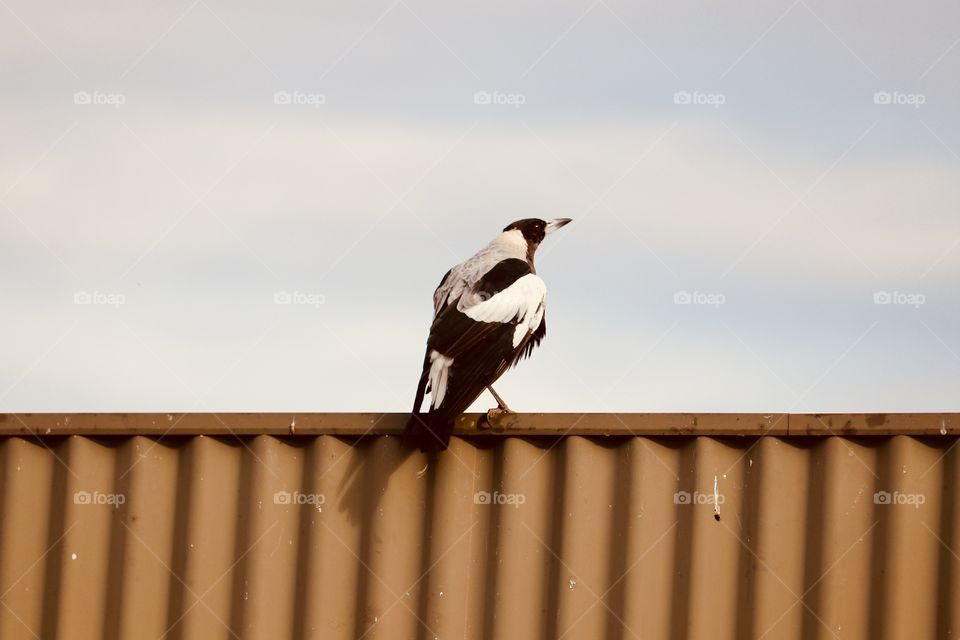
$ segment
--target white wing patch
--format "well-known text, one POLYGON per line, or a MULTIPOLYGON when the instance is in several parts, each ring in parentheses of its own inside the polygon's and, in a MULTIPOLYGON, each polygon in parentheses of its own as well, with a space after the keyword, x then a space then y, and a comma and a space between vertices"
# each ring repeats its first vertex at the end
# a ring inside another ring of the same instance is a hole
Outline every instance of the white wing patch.
POLYGON ((431 405, 435 410, 442 402, 446 393, 449 377, 449 370, 453 363, 454 359, 445 356, 436 350, 432 350, 430 355, 431 365, 429 376, 429 380, 431 399, 431 405))
POLYGON ((517 323, 512 342, 513 347, 517 347, 529 332, 535 331, 542 321, 546 292, 545 283, 536 274, 527 274, 487 300, 481 302, 460 311, 475 321, 482 322, 517 323))

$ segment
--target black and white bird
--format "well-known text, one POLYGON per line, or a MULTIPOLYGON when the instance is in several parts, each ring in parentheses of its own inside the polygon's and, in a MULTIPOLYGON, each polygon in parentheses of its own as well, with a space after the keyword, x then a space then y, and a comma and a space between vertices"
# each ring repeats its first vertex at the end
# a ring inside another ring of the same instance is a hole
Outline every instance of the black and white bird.
POLYGON ((490 390, 502 411, 511 411, 492 387, 504 372, 532 353, 546 334, 545 311, 546 286, 536 272, 534 258, 537 249, 546 236, 572 221, 564 217, 548 221, 532 218, 514 222, 477 254, 449 270, 434 293, 434 314, 412 414, 403 435, 404 442, 426 451, 446 450, 456 420, 486 388, 490 390), (431 395, 428 413, 420 413, 426 393, 431 395))

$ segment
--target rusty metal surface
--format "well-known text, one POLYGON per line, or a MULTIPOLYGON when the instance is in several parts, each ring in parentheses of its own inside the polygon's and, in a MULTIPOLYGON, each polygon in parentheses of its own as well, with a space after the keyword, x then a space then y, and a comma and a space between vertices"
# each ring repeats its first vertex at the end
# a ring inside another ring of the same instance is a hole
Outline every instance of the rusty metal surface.
MULTIPOLYGON (((464 436, 507 435, 647 435, 753 435, 945 435, 960 434, 960 414, 948 413, 846 414, 724 413, 672 414, 668 413, 523 413, 501 415, 488 424, 485 414, 467 414, 459 420, 455 433, 464 436)), ((155 436, 178 435, 399 435, 408 419, 408 413, 112 413, 92 414, 23 413, 0 415, 0 435, 142 435, 155 436)))
MULTIPOLYGON (((433 458, 400 450, 396 437, 170 436, 160 439, 143 436, 9 436, 0 439, 0 638, 693 638, 949 638, 960 632, 960 534, 955 489, 959 471, 955 436, 789 437, 644 436, 454 438, 449 451, 433 458)), ((866 417, 851 416, 851 426, 868 425, 866 417)))

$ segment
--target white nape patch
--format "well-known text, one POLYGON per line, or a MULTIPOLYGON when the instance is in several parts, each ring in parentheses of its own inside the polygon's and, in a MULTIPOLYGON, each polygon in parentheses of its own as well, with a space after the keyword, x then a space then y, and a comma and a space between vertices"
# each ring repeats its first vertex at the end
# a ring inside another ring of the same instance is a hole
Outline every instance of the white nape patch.
POLYGON ((449 370, 455 360, 445 356, 436 350, 432 350, 430 355, 431 365, 429 375, 429 379, 431 398, 431 407, 435 409, 441 404, 444 398, 447 388, 449 376, 449 370))
POLYGON ((522 233, 519 229, 514 229, 502 233, 491 242, 491 246, 498 248, 506 254, 512 257, 525 260, 528 248, 528 244, 522 233))
POLYGON ((536 274, 527 274, 487 300, 462 311, 471 319, 481 322, 517 323, 512 342, 512 347, 517 347, 529 332, 535 331, 542 321, 546 294, 546 285, 536 274))

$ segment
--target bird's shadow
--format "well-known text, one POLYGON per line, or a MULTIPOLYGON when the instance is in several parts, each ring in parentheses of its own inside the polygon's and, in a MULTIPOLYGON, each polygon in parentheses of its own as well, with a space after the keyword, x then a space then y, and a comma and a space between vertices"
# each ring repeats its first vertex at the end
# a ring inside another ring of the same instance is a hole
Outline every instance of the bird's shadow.
POLYGON ((392 476, 409 457, 416 455, 422 457, 425 463, 433 461, 435 454, 427 456, 411 448, 401 444, 399 438, 371 438, 362 440, 354 445, 355 453, 351 458, 337 489, 339 511, 344 514, 352 525, 369 524, 375 515, 392 476))

